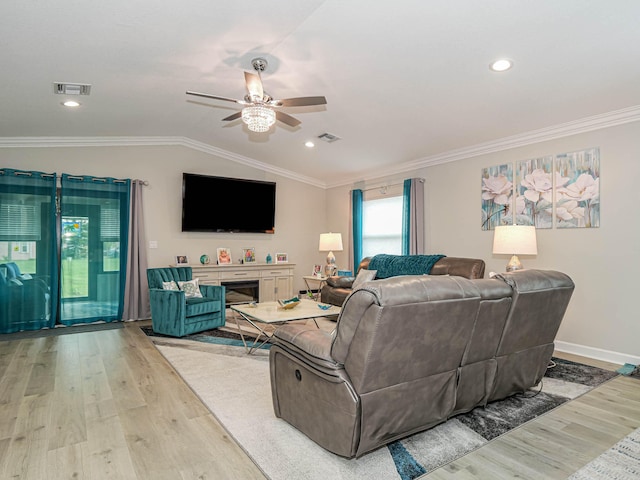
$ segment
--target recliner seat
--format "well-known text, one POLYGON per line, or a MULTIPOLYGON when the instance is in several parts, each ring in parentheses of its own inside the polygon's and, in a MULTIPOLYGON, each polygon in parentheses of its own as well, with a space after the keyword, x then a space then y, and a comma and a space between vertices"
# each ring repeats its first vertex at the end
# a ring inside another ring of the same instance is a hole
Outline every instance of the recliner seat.
POLYGON ((572 280, 560 272, 523 270, 500 275, 493 279, 470 280, 456 276, 402 276, 368 282, 350 294, 344 304, 333 334, 301 325, 285 325, 275 331, 270 356, 271 387, 275 415, 287 421, 327 450, 348 458, 357 457, 388 443, 439 424, 454 415, 533 387, 540 381, 553 352, 553 342, 574 288, 572 280))

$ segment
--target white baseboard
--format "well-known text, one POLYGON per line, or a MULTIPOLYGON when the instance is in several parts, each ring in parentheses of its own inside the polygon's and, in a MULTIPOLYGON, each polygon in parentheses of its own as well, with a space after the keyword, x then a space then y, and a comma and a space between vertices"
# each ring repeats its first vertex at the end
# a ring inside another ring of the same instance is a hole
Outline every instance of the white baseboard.
POLYGON ((590 347, 561 341, 555 341, 555 349, 562 352, 569 353, 607 362, 619 364, 631 364, 636 365, 640 364, 640 356, 637 356, 590 347))

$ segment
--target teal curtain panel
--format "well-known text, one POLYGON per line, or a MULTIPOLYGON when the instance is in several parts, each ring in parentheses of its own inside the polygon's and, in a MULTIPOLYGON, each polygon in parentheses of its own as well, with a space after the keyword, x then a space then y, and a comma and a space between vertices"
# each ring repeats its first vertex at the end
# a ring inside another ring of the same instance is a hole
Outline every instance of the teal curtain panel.
POLYGON ((0 169, 0 333, 8 333, 54 327, 56 320, 56 303, 58 282, 56 243, 56 174, 48 174, 40 172, 0 169))

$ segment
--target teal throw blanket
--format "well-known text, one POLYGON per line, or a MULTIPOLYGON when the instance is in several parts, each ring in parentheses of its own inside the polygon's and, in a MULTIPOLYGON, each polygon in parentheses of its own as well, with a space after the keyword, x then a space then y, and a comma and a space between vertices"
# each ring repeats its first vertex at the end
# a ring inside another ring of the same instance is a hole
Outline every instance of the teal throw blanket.
POLYGON ((374 256, 369 263, 368 270, 377 270, 376 279, 382 279, 402 275, 418 275, 429 274, 434 264, 446 255, 398 255, 380 254, 374 256))

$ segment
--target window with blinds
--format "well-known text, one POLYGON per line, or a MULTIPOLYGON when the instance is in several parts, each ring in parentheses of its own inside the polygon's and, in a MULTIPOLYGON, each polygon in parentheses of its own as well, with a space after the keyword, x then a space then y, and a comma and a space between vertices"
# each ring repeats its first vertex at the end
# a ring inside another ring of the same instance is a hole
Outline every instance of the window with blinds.
POLYGON ((0 240, 5 241, 36 241, 41 239, 41 223, 40 206, 1 202, 0 207, 0 240))

